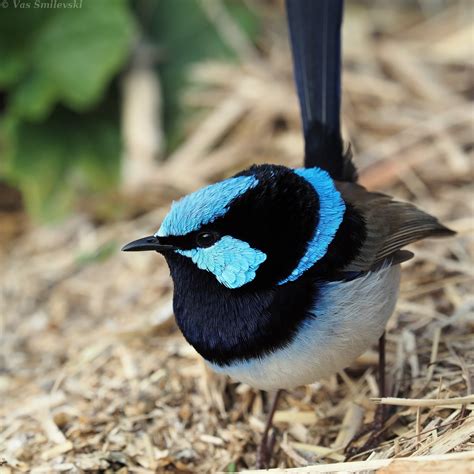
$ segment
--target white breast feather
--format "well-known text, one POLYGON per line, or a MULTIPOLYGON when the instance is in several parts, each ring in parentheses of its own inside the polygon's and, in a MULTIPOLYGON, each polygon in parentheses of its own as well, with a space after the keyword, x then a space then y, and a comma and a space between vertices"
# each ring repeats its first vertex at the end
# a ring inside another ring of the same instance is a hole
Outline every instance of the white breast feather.
POLYGON ((321 291, 313 311, 315 318, 306 322, 292 342, 286 346, 262 357, 225 366, 210 364, 215 371, 227 374, 237 380, 263 390, 289 389, 301 385, 308 384, 329 376, 348 366, 360 355, 373 345, 383 333, 387 321, 393 312, 397 300, 400 277, 400 265, 384 268, 348 282, 329 282, 321 291))

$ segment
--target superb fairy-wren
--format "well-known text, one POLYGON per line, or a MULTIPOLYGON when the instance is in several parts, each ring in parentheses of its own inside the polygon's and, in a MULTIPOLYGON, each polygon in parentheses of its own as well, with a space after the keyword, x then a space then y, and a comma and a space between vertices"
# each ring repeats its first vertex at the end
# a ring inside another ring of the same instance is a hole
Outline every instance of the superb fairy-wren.
POLYGON ((413 256, 410 252, 399 250, 403 246, 428 236, 444 236, 452 233, 434 218, 410 204, 395 201, 385 195, 369 192, 344 175, 335 180, 321 168, 290 169, 283 166, 262 165, 252 167, 233 177, 190 194, 174 204, 156 234, 130 243, 124 247, 125 251, 155 250, 163 254, 170 268, 174 284, 174 310, 178 325, 186 338, 214 369, 260 389, 271 390, 307 384, 343 369, 380 337, 397 300, 401 262, 413 256))
POLYGON ((263 390, 276 390, 310 383, 344 369, 380 338, 395 305, 399 289, 400 263, 413 256, 402 247, 426 237, 447 236, 453 233, 434 218, 410 204, 399 202, 385 195, 368 191, 357 183, 357 173, 349 152, 344 152, 339 123, 340 103, 340 33, 343 5, 341 0, 287 0, 287 7, 296 81, 301 107, 306 147, 304 168, 294 169, 270 164, 251 167, 228 179, 201 189, 174 203, 155 235, 134 241, 123 247, 125 251, 155 250, 163 255, 169 265, 174 284, 174 311, 178 325, 186 338, 215 370, 263 390))

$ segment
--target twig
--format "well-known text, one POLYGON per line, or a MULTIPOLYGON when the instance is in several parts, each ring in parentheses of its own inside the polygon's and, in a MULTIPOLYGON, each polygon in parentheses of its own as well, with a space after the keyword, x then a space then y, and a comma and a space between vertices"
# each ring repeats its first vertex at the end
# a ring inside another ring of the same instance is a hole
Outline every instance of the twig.
POLYGON ((474 395, 468 395, 470 396, 447 398, 449 399, 417 399, 397 398, 393 397, 377 398, 371 398, 371 400, 378 404, 383 404, 399 406, 425 407, 429 407, 449 405, 458 405, 469 404, 474 403, 474 395))

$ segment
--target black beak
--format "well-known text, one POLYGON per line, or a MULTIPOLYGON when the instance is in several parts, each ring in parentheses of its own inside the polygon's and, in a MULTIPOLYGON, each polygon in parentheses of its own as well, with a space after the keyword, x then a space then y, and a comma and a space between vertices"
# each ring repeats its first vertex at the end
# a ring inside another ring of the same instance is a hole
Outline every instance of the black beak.
POLYGON ((154 251, 161 252, 173 250, 176 248, 174 246, 170 245, 161 244, 158 237, 153 236, 149 236, 131 242, 125 245, 121 250, 124 251, 154 251))

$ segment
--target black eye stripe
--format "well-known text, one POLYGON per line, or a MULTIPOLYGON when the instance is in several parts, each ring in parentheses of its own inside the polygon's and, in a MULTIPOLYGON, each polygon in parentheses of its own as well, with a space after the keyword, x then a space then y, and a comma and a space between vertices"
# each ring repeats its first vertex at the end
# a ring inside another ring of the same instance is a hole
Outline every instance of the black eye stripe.
POLYGON ((202 234, 211 234, 215 237, 212 243, 210 243, 210 239, 206 242, 208 247, 212 245, 220 239, 223 234, 219 233, 218 231, 207 229, 203 229, 201 230, 192 232, 185 235, 179 236, 170 236, 160 237, 160 242, 167 245, 171 245, 175 246, 181 250, 189 250, 194 249, 197 247, 202 248, 206 247, 199 245, 197 241, 198 237, 202 234))

